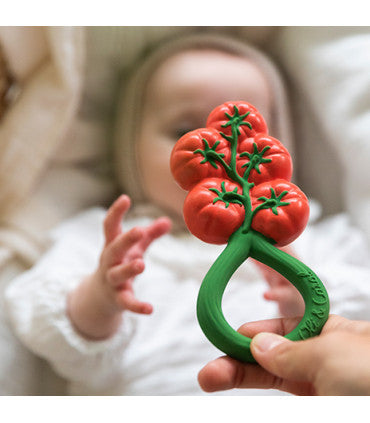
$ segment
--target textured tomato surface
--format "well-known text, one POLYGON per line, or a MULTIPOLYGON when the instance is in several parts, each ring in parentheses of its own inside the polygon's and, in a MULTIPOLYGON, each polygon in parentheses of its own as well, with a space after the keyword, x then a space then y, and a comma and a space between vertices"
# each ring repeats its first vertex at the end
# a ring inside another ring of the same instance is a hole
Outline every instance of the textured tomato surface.
POLYGON ((250 112, 248 116, 243 120, 251 124, 252 128, 251 130, 247 125, 240 126, 240 139, 254 136, 258 133, 263 133, 267 134, 268 132, 267 124, 262 116, 254 106, 248 103, 240 101, 231 102, 231 101, 222 104, 213 110, 208 117, 206 126, 214 128, 227 135, 231 135, 231 126, 223 127, 222 125, 226 124, 229 120, 225 113, 231 116, 235 113, 234 106, 235 104, 238 108, 240 116, 246 114, 244 113, 250 112))
POLYGON ((223 159, 229 162, 230 158, 230 153, 229 142, 222 137, 217 130, 210 128, 202 128, 190 132, 181 137, 177 142, 171 154, 170 163, 171 171, 174 178, 181 187, 186 190, 190 190, 193 186, 203 179, 210 177, 227 177, 225 170, 219 163, 215 162, 215 167, 210 162, 202 163, 204 156, 200 153, 194 153, 197 149, 204 150, 205 148, 204 138, 211 149, 218 140, 220 142, 214 151, 220 154, 224 154, 223 159))
MULTIPOLYGON (((215 188, 220 191, 223 179, 219 178, 210 178, 205 180, 194 186, 185 199, 183 211, 186 224, 191 233, 203 241, 208 243, 217 244, 223 244, 227 242, 229 238, 240 226, 244 220, 245 212, 244 208, 240 205, 235 203, 230 203, 227 207, 224 201, 213 202, 218 194, 208 189, 215 188)), ((225 180, 225 189, 232 192, 236 187, 241 194, 241 188, 235 183, 225 180)))
POLYGON ((252 168, 248 181, 253 182, 257 185, 263 182, 274 179, 285 179, 290 181, 293 169, 291 157, 288 151, 279 140, 265 134, 258 134, 253 138, 247 138, 238 144, 237 166, 237 170, 240 176, 243 176, 250 160, 245 154, 241 157, 240 155, 244 153, 253 153, 255 143, 258 151, 261 152, 266 148, 267 148, 262 157, 263 159, 272 160, 268 162, 263 162, 257 166, 259 173, 256 168, 252 168))
POLYGON ((252 221, 252 228, 275 241, 277 246, 287 245, 299 236, 303 231, 308 221, 309 215, 309 206, 307 197, 297 186, 290 182, 280 179, 260 184, 252 188, 251 193, 252 208, 253 210, 263 202, 260 197, 271 198, 271 188, 273 188, 278 197, 282 192, 287 191, 289 192, 282 197, 281 201, 290 203, 287 205, 277 207, 278 215, 274 214, 272 209, 262 209, 257 212, 252 221))

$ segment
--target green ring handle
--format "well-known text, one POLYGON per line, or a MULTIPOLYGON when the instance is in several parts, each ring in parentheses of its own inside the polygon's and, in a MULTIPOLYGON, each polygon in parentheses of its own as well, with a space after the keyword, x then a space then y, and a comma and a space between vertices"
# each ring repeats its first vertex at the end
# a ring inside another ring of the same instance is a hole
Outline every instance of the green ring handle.
POLYGON ((222 312, 222 297, 228 283, 234 273, 249 256, 274 269, 291 282, 301 294, 305 303, 305 312, 298 326, 284 337, 294 341, 306 339, 319 334, 329 315, 329 301, 327 292, 321 281, 311 269, 297 259, 278 249, 263 235, 253 230, 244 233, 240 227, 230 238, 226 247, 206 274, 199 291, 197 303, 197 315, 199 323, 204 333, 211 343, 226 354, 231 357, 244 362, 256 362, 250 351, 251 339, 240 334, 229 325, 222 312))

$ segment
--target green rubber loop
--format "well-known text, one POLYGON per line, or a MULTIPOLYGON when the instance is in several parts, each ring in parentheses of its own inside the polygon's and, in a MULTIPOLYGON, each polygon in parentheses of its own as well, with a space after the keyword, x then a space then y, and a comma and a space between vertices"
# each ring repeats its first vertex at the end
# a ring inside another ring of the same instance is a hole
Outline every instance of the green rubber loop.
POLYGON ((228 244, 205 276, 199 291, 197 303, 197 315, 199 323, 204 333, 211 343, 226 354, 231 357, 244 362, 256 362, 250 350, 251 339, 239 333, 228 324, 222 312, 222 298, 227 285, 235 271, 239 268, 242 263, 250 257, 274 269, 292 283, 302 295, 305 303, 305 312, 302 319, 296 328, 284 337, 294 341, 303 340, 319 334, 329 315, 329 301, 326 289, 316 274, 307 266, 295 258, 277 248, 263 235, 253 230, 245 232, 240 227, 230 238, 228 244))

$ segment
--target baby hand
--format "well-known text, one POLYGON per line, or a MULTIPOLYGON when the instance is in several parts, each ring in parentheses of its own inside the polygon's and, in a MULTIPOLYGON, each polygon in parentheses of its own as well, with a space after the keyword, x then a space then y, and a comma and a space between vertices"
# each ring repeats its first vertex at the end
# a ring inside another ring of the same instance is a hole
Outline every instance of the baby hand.
MULTIPOLYGON (((262 273, 269 287, 269 288, 264 294, 264 298, 269 301, 275 301, 278 305, 279 311, 282 317, 288 317, 303 316, 305 309, 304 301, 298 290, 294 286, 294 285, 276 271, 265 265, 257 261, 255 262, 262 273)), ((293 248, 288 246, 281 249, 296 258, 293 248)))
POLYGON ((105 245, 101 254, 99 266, 95 274, 97 281, 101 286, 103 295, 105 295, 108 301, 111 301, 112 307, 122 310, 129 310, 133 312, 144 314, 150 314, 153 309, 151 304, 142 302, 135 297, 133 286, 134 278, 144 271, 145 266, 143 256, 146 250, 154 240, 169 232, 171 228, 171 222, 169 218, 163 217, 156 220, 147 227, 135 227, 127 232, 123 232, 121 223, 123 217, 130 207, 130 200, 128 196, 122 194, 113 204, 108 211, 104 223, 105 245))
POLYGON ((153 311, 152 305, 141 301, 136 298, 133 289, 133 282, 135 277, 144 271, 144 265, 143 254, 154 240, 168 232, 171 227, 171 220, 163 216, 146 227, 135 227, 127 232, 123 232, 121 222, 123 217, 130 207, 130 200, 128 196, 122 194, 109 209, 104 222, 105 245, 101 254, 97 270, 82 281, 79 286, 68 296, 68 314, 71 321, 80 334, 89 339, 104 339, 113 335, 121 323, 123 310, 129 310, 136 313, 149 314, 153 311))

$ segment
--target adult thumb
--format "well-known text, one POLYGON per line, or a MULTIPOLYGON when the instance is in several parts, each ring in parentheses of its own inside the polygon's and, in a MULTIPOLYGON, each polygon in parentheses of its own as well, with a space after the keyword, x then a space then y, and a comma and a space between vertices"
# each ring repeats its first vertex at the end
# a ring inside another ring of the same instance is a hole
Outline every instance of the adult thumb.
POLYGON ((316 349, 315 338, 304 341, 291 341, 279 335, 271 333, 262 333, 257 334, 252 340, 251 345, 251 352, 258 363, 269 372, 283 379, 305 382, 312 382, 315 374, 317 370, 318 364, 314 358, 316 349))

